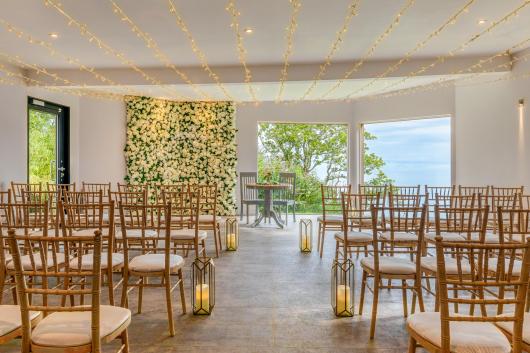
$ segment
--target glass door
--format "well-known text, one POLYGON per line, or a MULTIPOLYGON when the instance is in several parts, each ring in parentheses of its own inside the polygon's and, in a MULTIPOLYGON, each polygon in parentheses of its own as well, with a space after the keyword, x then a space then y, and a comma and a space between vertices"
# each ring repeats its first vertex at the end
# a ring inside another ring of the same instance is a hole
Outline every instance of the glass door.
POLYGON ((68 128, 68 108, 29 97, 28 106, 28 181, 31 183, 69 183, 68 128))

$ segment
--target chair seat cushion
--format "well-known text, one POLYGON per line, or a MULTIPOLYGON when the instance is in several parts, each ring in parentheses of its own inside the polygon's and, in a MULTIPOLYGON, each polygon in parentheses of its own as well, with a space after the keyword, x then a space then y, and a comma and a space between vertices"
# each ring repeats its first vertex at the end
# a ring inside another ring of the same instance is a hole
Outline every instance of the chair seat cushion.
MULTIPOLYGON (((47 316, 36 326, 31 335, 32 343, 39 346, 58 347, 72 347, 90 344, 92 340, 91 333, 91 311, 83 312, 55 312, 47 316)), ((128 324, 131 319, 131 313, 129 309, 113 306, 102 305, 100 308, 100 336, 102 339, 113 334, 121 327, 128 324)))
MULTIPOLYGON (((94 236, 96 230, 97 232, 98 228, 87 228, 85 229, 81 229, 72 231, 72 236, 94 236)), ((109 232, 108 233, 108 228, 103 228, 101 231, 103 236, 108 236, 109 232)))
POLYGON ((326 215, 325 220, 323 216, 319 216, 317 219, 318 222, 337 223, 342 223, 343 221, 343 216, 341 215, 326 215))
MULTIPOLYGON (((401 275, 408 275, 416 273, 416 264, 408 259, 396 257, 386 256, 379 256, 379 269, 380 273, 388 274, 401 275)), ((373 271, 375 270, 374 257, 366 257, 361 260, 361 266, 369 269, 373 271)))
MULTIPOLYGON (((34 269, 31 263, 31 259, 30 255, 22 255, 21 258, 21 263, 24 270, 30 270, 34 269)), ((35 267, 36 270, 42 270, 42 262, 40 257, 40 253, 36 253, 33 255, 35 267)), ((64 253, 56 253, 57 265, 61 265, 65 263, 65 258, 64 253)), ((53 258, 53 254, 50 250, 47 255, 48 257, 47 261, 49 268, 55 265, 53 258)), ((15 270, 14 262, 10 261, 7 265, 7 269, 11 270, 15 270)))
MULTIPOLYGON (((146 254, 137 256, 132 259, 129 264, 129 270, 137 272, 160 272, 165 270, 165 254, 146 254)), ((184 260, 181 256, 172 254, 170 257, 170 270, 175 271, 181 268, 184 264, 184 260)))
MULTIPOLYGON (((93 254, 86 254, 81 257, 81 270, 91 270, 93 267, 93 254)), ((120 253, 112 253, 112 268, 123 265, 124 261, 124 255, 120 253)), ((108 268, 108 252, 101 252, 101 270, 108 268)), ((79 258, 75 258, 70 261, 70 267, 75 268, 79 267, 79 258)))
MULTIPOLYGON (((129 238, 141 238, 142 236, 142 230, 140 229, 126 229, 126 236, 129 238)), ((145 229, 144 232, 144 237, 147 238, 157 238, 158 235, 156 231, 151 229, 145 229)), ((123 238, 123 232, 121 231, 117 231, 115 236, 118 240, 123 238)))
MULTIPOLYGON (((523 326, 522 336, 522 340, 525 344, 530 345, 530 313, 524 313, 523 326)), ((511 336, 513 333, 513 321, 511 322, 506 321, 506 322, 499 321, 494 324, 510 334, 511 336)), ((514 316, 513 312, 509 313, 506 313, 498 316, 514 316)))
MULTIPOLYGON (((214 220, 214 215, 210 215, 204 214, 206 215, 199 215, 199 223, 212 223, 214 220)), ((217 223, 219 220, 217 216, 216 215, 215 219, 217 223)))
MULTIPOLYGON (((348 231, 347 238, 348 236, 348 243, 353 243, 358 242, 369 243, 373 241, 373 236, 371 232, 367 231, 366 232, 362 231, 348 231)), ((336 232, 335 235, 335 239, 342 242, 344 241, 344 232, 340 231, 342 232, 336 232)))
MULTIPOLYGON (((507 338, 492 323, 484 322, 476 322, 452 321, 450 324, 450 342, 451 352, 460 353, 507 353, 511 352, 511 345, 507 338)), ((437 346, 441 346, 441 323, 440 314, 435 312, 423 312, 411 315, 407 320, 407 326, 422 337, 437 346)))
MULTIPOLYGON (((496 244, 498 244, 500 241, 499 234, 495 234, 490 232, 486 232, 485 237, 485 243, 496 244)), ((478 233, 475 232, 470 234, 470 240, 475 241, 479 241, 480 237, 479 233, 478 233)))
MULTIPOLYGON (((462 234, 458 233, 452 233, 442 232, 441 235, 444 241, 455 242, 460 242, 465 240, 465 238, 462 234)), ((435 232, 427 232, 425 236, 426 240, 429 241, 435 242, 436 234, 435 232)))
MULTIPOLYGON (((171 239, 175 240, 176 239, 186 240, 190 240, 194 238, 195 236, 195 230, 193 229, 172 229, 171 232, 171 239)), ((207 238, 207 232, 202 230, 198 230, 198 236, 199 240, 203 240, 207 238)))
MULTIPOLYGON (((514 260, 513 265, 512 271, 511 272, 512 276, 519 276, 521 272, 522 265, 522 261, 520 260, 514 260)), ((488 270, 491 271, 496 272, 497 270, 497 265, 498 259, 496 258, 491 258, 489 259, 488 260, 488 270)), ((505 273, 508 273, 509 268, 510 264, 510 259, 505 259, 505 262, 504 267, 505 273)))
MULTIPOLYGON (((399 242, 417 242, 418 238, 417 234, 413 233, 405 232, 394 232, 394 241, 399 242)), ((391 240, 391 232, 389 231, 385 231, 380 234, 380 238, 386 240, 391 240)))
MULTIPOLYGON (((20 307, 17 305, 0 305, 0 337, 4 336, 22 327, 20 307)), ((35 311, 31 311, 29 316, 31 321, 42 315, 42 313, 35 311)))
MULTIPOLYGON (((437 261, 436 257, 432 256, 426 256, 421 258, 421 268, 427 270, 431 272, 437 272, 437 261)), ((456 259, 449 257, 445 257, 445 267, 447 275, 454 275, 458 274, 458 264, 456 259)), ((470 274, 471 270, 468 260, 462 258, 461 263, 462 268, 461 270, 463 274, 470 274)))
POLYGON ((6 264, 12 260, 12 255, 8 253, 5 253, 4 256, 5 264, 6 264))

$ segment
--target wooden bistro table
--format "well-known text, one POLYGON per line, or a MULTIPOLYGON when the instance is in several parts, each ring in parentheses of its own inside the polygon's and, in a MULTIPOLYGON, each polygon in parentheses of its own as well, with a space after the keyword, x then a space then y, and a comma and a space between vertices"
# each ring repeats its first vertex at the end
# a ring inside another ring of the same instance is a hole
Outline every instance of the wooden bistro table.
POLYGON ((279 228, 283 229, 284 223, 273 209, 272 192, 274 190, 280 190, 289 188, 291 186, 288 184, 278 184, 256 183, 250 183, 245 186, 250 189, 264 190, 264 204, 263 208, 256 219, 250 226, 255 227, 259 225, 264 219, 271 217, 279 228))

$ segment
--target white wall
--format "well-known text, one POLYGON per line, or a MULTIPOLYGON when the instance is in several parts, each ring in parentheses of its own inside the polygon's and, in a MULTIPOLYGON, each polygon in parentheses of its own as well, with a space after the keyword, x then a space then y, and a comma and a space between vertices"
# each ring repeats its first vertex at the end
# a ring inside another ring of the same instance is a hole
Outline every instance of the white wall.
POLYGON ((80 101, 80 120, 79 159, 81 162, 79 166, 79 181, 94 182, 111 182, 114 184, 118 182, 123 183, 125 172, 125 164, 124 151, 126 136, 126 115, 124 102, 103 100, 83 97, 80 101))

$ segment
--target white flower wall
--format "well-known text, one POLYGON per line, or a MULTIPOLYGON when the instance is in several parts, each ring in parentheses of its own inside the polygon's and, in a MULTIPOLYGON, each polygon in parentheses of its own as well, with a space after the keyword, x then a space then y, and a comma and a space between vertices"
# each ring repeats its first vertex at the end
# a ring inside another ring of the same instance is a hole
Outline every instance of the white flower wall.
POLYGON ((220 215, 230 215, 235 213, 236 165, 237 161, 236 150, 235 107, 232 102, 176 102, 143 97, 134 97, 128 96, 126 100, 127 126, 127 138, 125 154, 127 168, 126 181, 131 184, 140 183, 162 184, 183 183, 217 183, 219 194, 217 208, 220 215))

